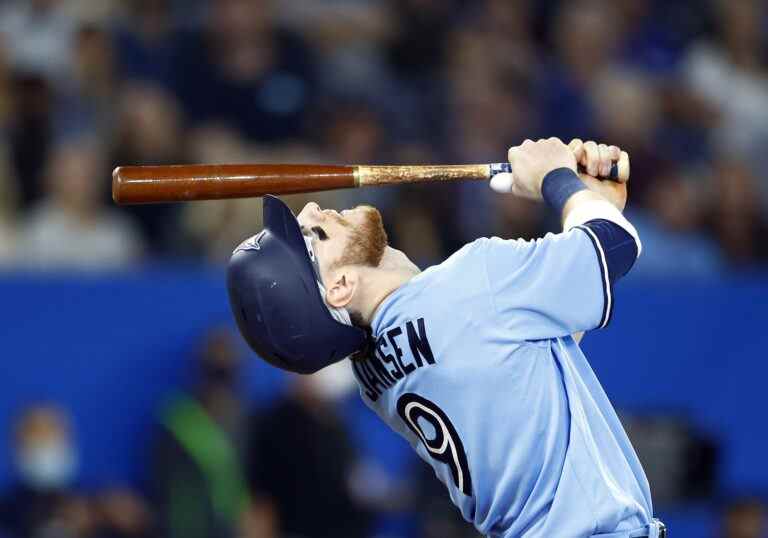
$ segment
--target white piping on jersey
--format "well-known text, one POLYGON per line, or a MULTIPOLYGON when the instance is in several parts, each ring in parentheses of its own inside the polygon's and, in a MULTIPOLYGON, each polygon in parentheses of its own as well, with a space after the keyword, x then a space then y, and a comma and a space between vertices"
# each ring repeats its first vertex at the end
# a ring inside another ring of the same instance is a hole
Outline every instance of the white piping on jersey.
POLYGON ((612 288, 610 283, 606 259, 602 244, 592 230, 587 226, 579 226, 579 228, 589 234, 597 248, 601 265, 602 267, 603 284, 606 294, 606 303, 602 319, 598 328, 604 328, 607 324, 610 318, 612 303, 612 288))

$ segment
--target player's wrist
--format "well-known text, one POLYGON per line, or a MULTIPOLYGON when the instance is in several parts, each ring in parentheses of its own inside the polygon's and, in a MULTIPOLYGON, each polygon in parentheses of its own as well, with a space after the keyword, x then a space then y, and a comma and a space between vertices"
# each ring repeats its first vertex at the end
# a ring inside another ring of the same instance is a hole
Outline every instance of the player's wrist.
POLYGON ((541 185, 541 193, 542 197, 547 204, 560 214, 562 214, 568 201, 575 194, 584 190, 588 190, 587 186, 582 182, 575 171, 568 167, 562 167, 550 171, 543 177, 541 185))

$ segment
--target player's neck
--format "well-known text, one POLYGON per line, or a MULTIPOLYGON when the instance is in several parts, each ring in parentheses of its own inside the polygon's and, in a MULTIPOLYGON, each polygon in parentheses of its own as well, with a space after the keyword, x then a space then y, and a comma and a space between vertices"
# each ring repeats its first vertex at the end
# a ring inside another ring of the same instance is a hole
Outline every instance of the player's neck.
POLYGON ((394 292, 413 278, 417 273, 412 271, 398 270, 376 270, 376 274, 371 286, 361 301, 361 303, 357 309, 360 321, 365 326, 370 326, 380 305, 394 292))
POLYGON ((421 271, 407 256, 404 252, 387 246, 377 269, 385 270, 389 270, 407 272, 412 272, 414 275, 420 273, 421 271))
POLYGON ((380 305, 395 291, 420 273, 420 269, 401 251, 388 247, 378 268, 372 269, 364 276, 366 284, 365 289, 360 298, 360 302, 356 309, 362 322, 366 327, 370 325, 380 305))

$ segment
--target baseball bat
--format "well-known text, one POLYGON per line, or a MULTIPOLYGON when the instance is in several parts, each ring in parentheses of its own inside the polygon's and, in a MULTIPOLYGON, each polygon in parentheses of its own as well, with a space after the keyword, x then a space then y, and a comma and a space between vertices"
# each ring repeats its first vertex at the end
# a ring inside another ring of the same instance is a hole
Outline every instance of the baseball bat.
MULTIPOLYGON (((349 188, 395 184, 465 180, 488 180, 496 174, 511 171, 509 163, 468 165, 400 165, 378 166, 351 165, 237 164, 209 165, 129 166, 120 166, 113 171, 112 199, 119 205, 258 197, 266 194, 281 195, 349 188)), ((608 179, 626 181, 629 176, 629 162, 627 154, 622 152, 621 159, 613 164, 608 179)))

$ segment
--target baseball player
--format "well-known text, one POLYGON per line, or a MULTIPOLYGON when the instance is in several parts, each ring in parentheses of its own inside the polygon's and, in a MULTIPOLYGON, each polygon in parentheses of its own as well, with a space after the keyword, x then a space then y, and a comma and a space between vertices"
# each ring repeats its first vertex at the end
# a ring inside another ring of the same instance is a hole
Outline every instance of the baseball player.
POLYGON ((636 230, 621 214, 626 198, 626 184, 598 180, 619 157, 619 148, 575 140, 569 146, 555 138, 526 142, 508 150, 512 173, 496 176, 490 185, 496 190, 545 201, 562 219, 564 231, 531 241, 484 238, 471 242, 440 264, 421 271, 403 253, 388 246, 379 211, 367 205, 338 213, 309 203, 296 218, 278 198, 264 198, 264 231, 242 243, 234 252, 227 275, 232 309, 245 339, 262 358, 285 370, 307 374, 348 357, 364 400, 393 430, 402 435, 433 469, 464 518, 489 537, 562 538, 657 538, 667 536, 663 524, 654 519, 648 481, 616 414, 578 344, 578 333, 607 326, 614 304, 613 284, 631 268, 642 248, 636 230), (589 173, 578 176, 578 163, 589 173))

